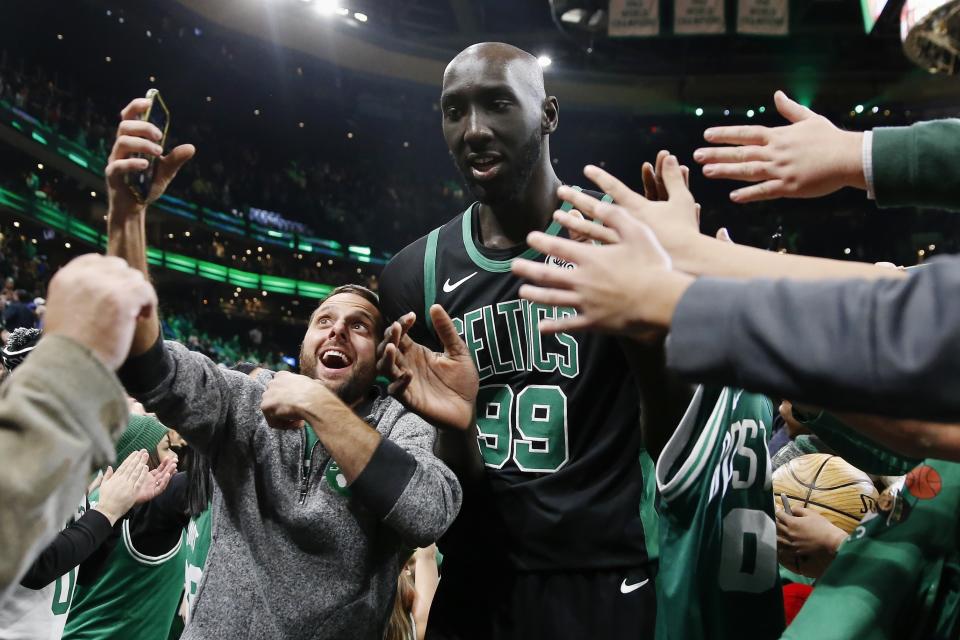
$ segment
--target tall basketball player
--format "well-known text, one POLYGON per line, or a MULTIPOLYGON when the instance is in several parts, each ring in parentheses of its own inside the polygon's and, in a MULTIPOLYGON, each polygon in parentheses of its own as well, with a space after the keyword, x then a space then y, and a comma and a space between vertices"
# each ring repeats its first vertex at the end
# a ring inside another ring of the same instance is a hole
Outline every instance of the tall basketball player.
POLYGON ((432 638, 652 638, 655 613, 656 522, 652 506, 653 466, 642 445, 637 379, 622 345, 612 337, 575 333, 541 336, 539 322, 575 311, 526 302, 517 293, 522 281, 510 273, 511 260, 519 256, 542 260, 561 268, 577 268, 527 248, 524 237, 533 230, 567 234, 551 217, 556 208, 570 209, 555 195, 561 182, 552 168, 548 139, 558 127, 558 101, 545 93, 542 71, 532 55, 501 42, 469 46, 445 70, 441 100, 443 134, 451 154, 477 201, 449 222, 402 250, 383 270, 380 288, 383 311, 392 320, 414 310, 419 318, 407 335, 435 351, 440 347, 428 310, 436 302, 448 311, 480 374, 474 435, 443 431, 445 457, 480 451, 485 472, 477 484, 465 487, 464 506, 458 519, 440 546, 446 561, 427 632, 432 638))

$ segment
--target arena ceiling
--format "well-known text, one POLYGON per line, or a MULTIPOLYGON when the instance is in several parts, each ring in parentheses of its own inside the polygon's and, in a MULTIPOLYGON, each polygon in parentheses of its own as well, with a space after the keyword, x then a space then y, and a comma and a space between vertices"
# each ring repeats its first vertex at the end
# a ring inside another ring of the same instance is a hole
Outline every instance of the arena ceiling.
POLYGON ((851 0, 792 0, 789 38, 735 35, 679 37, 668 34, 653 38, 607 39, 602 22, 593 30, 564 23, 558 17, 570 8, 584 8, 587 16, 607 8, 603 0, 371 0, 177 0, 183 7, 227 28, 294 49, 370 77, 385 77, 436 87, 449 58, 468 44, 486 40, 506 41, 554 60, 548 71, 548 84, 565 104, 594 109, 610 108, 635 113, 678 113, 703 102, 750 104, 782 87, 810 102, 828 99, 830 109, 867 101, 948 101, 957 98, 956 83, 912 67, 901 51, 897 19, 899 2, 892 2, 871 34, 865 34, 859 4, 851 0), (359 12, 366 20, 361 22, 353 18, 359 12))

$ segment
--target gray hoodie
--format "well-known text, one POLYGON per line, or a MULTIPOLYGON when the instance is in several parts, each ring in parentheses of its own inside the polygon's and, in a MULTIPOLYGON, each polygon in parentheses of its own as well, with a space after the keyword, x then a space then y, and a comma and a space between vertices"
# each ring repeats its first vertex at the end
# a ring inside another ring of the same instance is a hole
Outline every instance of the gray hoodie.
POLYGON ((305 431, 270 429, 260 409, 261 396, 273 373, 265 372, 256 379, 218 367, 209 359, 174 342, 158 342, 150 352, 128 361, 120 375, 136 398, 199 450, 211 456, 214 477, 222 495, 214 503, 212 542, 191 622, 182 636, 185 640, 232 638, 381 639, 393 601, 399 569, 413 547, 433 543, 453 521, 461 503, 461 489, 453 473, 433 454, 435 429, 391 397, 378 397, 357 412, 384 437, 368 464, 346 494, 336 486, 335 473, 327 473, 332 459, 321 442, 314 447, 308 473, 304 473, 305 431))

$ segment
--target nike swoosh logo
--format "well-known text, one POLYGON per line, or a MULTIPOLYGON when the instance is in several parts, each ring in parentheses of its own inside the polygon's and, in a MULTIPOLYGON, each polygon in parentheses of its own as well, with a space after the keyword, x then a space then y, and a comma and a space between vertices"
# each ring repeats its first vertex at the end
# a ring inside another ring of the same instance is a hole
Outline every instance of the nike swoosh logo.
POLYGON ((442 288, 445 293, 449 293, 453 291, 465 282, 477 274, 477 272, 474 272, 456 282, 451 284, 449 278, 447 279, 442 288))
POLYGON ((644 586, 649 582, 649 578, 639 582, 628 586, 626 579, 624 579, 620 586, 620 590, 622 594, 628 594, 644 586))

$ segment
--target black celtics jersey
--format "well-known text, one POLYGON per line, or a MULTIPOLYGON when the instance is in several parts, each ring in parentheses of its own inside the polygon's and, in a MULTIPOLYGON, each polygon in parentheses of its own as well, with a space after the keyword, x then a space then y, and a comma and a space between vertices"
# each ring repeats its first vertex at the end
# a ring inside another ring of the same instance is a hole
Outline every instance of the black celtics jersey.
MULTIPOLYGON (((642 450, 637 386, 617 339, 590 333, 541 335, 537 327, 542 320, 576 313, 571 309, 550 307, 521 299, 517 293, 522 282, 509 271, 513 257, 544 260, 561 268, 577 268, 523 246, 514 250, 490 250, 478 241, 479 205, 473 205, 459 216, 404 249, 386 267, 381 278, 381 304, 391 320, 413 309, 419 318, 411 334, 419 343, 441 350, 433 330, 424 320, 432 303, 441 304, 452 317, 479 370, 480 386, 477 403, 478 441, 486 465, 491 501, 489 507, 505 532, 505 546, 512 565, 519 570, 593 569, 638 566, 654 558, 646 543, 656 544, 654 527, 652 462, 642 450), (647 463, 648 478, 644 477, 640 459, 647 463)), ((482 529, 455 526, 456 536, 472 540, 455 542, 455 548, 483 549, 487 544, 482 529)), ((554 222, 546 232, 566 236, 566 231, 554 222)), ((464 513, 479 508, 465 497, 464 513)))

